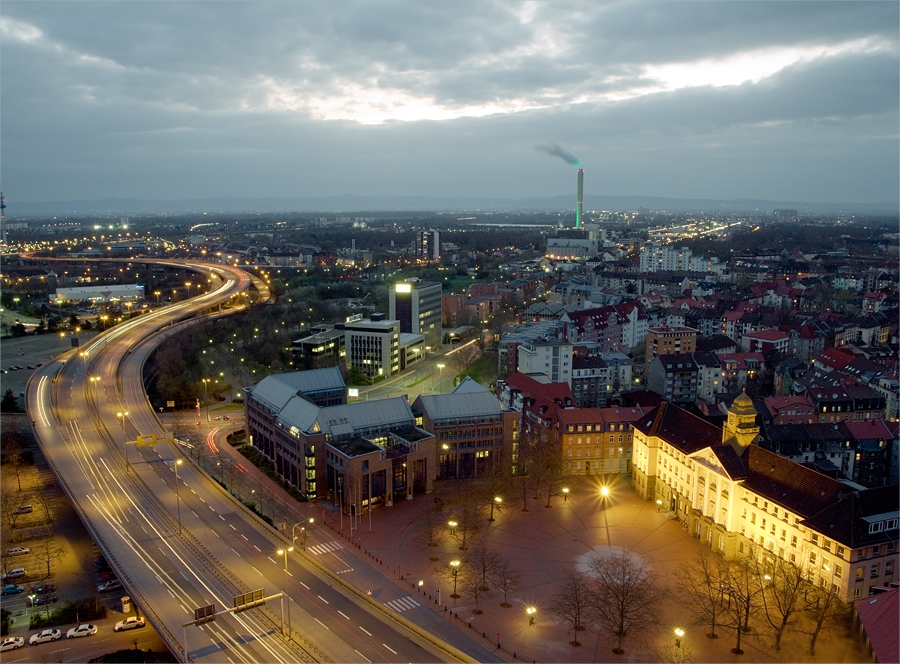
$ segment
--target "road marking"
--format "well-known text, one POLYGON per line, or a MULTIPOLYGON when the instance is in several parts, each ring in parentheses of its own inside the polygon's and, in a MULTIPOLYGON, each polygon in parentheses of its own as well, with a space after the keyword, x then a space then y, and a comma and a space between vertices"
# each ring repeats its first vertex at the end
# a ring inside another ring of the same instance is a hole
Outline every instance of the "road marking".
POLYGON ((236 528, 232 525, 234 524, 229 524, 229 526, 233 529, 231 530, 235 530, 236 532, 236 528))
POLYGON ((385 644, 382 644, 385 648, 395 655, 398 653, 392 649, 385 644))
POLYGON ((364 656, 357 650, 355 650, 360 657, 367 662, 371 662, 371 660, 370 660, 364 656))
POLYGON ((261 550, 258 546, 254 545, 252 546, 259 552, 261 552, 261 550))
POLYGON ((175 596, 173 592, 169 589, 167 587, 167 591, 174 600, 175 596))
POLYGON ((326 629, 328 630, 329 629, 326 625, 316 618, 315 620, 326 629))
POLYGON ((267 557, 272 563, 277 565, 276 561, 270 557, 267 556, 267 557))
POLYGON ((308 590, 310 589, 308 585, 307 585, 301 581, 300 583, 304 588, 308 590))
POLYGON ((329 602, 324 598, 320 595, 318 595, 318 598, 324 602, 324 603, 329 604, 329 602))
MULTIPOLYGON (((221 520, 225 521, 225 519, 222 515, 218 515, 221 520)), ((212 509, 212 507, 209 508, 212 509)), ((215 511, 214 509, 213 511, 215 511)))
POLYGON ((339 610, 336 612, 345 618, 345 619, 349 620, 349 616, 348 616, 339 610))
POLYGON ((413 609, 421 605, 417 601, 410 596, 385 602, 385 606, 389 607, 396 612, 402 612, 406 610, 413 609))
POLYGON ((202 497, 198 496, 198 497, 202 502, 206 503, 206 502, 202 497))
POLYGON ((236 551, 232 548, 231 547, 232 552, 236 554, 234 555, 239 555, 237 551, 236 551))
POLYGON ((181 607, 184 611, 186 613, 189 615, 191 615, 191 611, 190 611, 183 605, 181 605, 181 607))
MULTIPOLYGON (((210 510, 214 512, 216 511, 212 506, 212 505, 207 504, 209 505, 207 505, 210 510)), ((223 519, 224 521, 224 518, 223 519)))
POLYGON ((365 633, 369 636, 371 637, 373 635, 364 628, 360 626, 359 628, 365 633))

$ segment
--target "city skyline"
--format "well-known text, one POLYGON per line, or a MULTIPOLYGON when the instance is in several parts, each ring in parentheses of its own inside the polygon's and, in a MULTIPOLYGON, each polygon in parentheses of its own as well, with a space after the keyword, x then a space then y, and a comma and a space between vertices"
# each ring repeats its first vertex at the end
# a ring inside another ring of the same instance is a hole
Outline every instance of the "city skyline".
POLYGON ((328 6, 278 3, 12 3, 5 3, 2 19, 2 187, 8 199, 21 202, 134 198, 150 200, 233 197, 440 196, 507 198, 572 195, 574 207, 575 158, 585 170, 585 196, 643 196, 708 199, 756 199, 858 204, 890 203, 898 201, 898 6, 893 3, 480 3, 468 5, 354 2, 338 13, 328 6))

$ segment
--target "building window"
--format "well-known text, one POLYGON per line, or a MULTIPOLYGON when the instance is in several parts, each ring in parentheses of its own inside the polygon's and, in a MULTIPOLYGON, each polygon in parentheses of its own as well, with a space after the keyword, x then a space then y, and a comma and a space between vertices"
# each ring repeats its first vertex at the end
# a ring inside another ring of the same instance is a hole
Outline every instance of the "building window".
POLYGON ((885 564, 885 575, 891 575, 893 570, 893 561, 887 561, 885 564))
POLYGON ((810 552, 809 555, 809 563, 814 565, 816 562, 816 553, 814 552, 810 552))
POLYGON ((843 578, 842 577, 843 570, 842 565, 838 564, 835 564, 834 569, 834 576, 839 579, 843 578))
POLYGON ((855 576, 856 580, 859 581, 863 579, 864 575, 864 569, 866 569, 862 566, 857 568, 856 567, 855 576))
POLYGON ((797 537, 796 535, 792 535, 791 538, 791 546, 796 547, 797 545, 797 537))
POLYGON ((870 570, 870 578, 877 578, 879 570, 879 565, 877 564, 873 564, 870 570))

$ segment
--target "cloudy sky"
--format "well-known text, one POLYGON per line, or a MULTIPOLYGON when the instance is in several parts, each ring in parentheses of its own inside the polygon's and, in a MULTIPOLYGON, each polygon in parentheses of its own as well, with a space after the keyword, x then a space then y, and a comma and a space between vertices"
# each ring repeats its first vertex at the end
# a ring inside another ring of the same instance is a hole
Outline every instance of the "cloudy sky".
POLYGON ((379 195, 479 196, 515 198, 566 194, 573 189, 573 167, 538 147, 560 146, 582 161, 586 194, 786 200, 861 203, 897 201, 900 176, 898 130, 898 3, 892 2, 515 1, 281 2, 252 1, 36 2, 4 0, 0 17, 0 152, 3 189, 9 199, 46 202, 73 199, 379 195))

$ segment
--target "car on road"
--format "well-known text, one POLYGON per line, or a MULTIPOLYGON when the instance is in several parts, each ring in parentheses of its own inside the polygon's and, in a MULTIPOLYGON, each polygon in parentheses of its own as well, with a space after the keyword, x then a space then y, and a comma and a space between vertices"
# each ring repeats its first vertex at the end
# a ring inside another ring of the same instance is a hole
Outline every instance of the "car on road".
POLYGON ((32 587, 31 592, 33 594, 39 595, 42 594, 51 593, 56 590, 54 584, 44 583, 46 584, 39 584, 32 587))
POLYGON ((36 597, 32 600, 32 606, 40 606, 52 604, 58 602, 59 600, 58 596, 49 594, 46 594, 36 597))
POLYGON ((97 592, 100 593, 121 588, 121 583, 118 579, 114 579, 100 584, 97 588, 97 592))
POLYGON ((116 632, 124 631, 144 627, 146 623, 145 617, 129 617, 124 620, 119 622, 115 625, 114 630, 116 632))
POLYGON ((90 624, 82 624, 68 630, 66 634, 67 639, 89 636, 97 633, 98 629, 96 625, 90 624))
POLYGON ((7 555, 12 556, 22 555, 30 553, 30 548, 26 547, 14 547, 9 549, 8 550, 7 555))
POLYGON ((5 596, 19 594, 24 591, 24 587, 19 585, 12 584, 8 584, 3 587, 2 591, 2 595, 5 596))
POLYGON ((41 643, 56 641, 60 639, 62 635, 61 631, 58 629, 47 629, 32 635, 29 639, 29 643, 32 645, 37 645, 41 643))
POLYGON ((35 366, 33 365, 27 365, 27 369, 31 370, 35 369, 35 366))
POLYGON ((24 646, 24 637, 9 637, 0 642, 0 651, 7 651, 16 649, 24 646))
POLYGON ((29 504, 25 504, 27 505, 22 505, 14 509, 13 513, 17 515, 29 513, 33 513, 33 505, 29 504))

